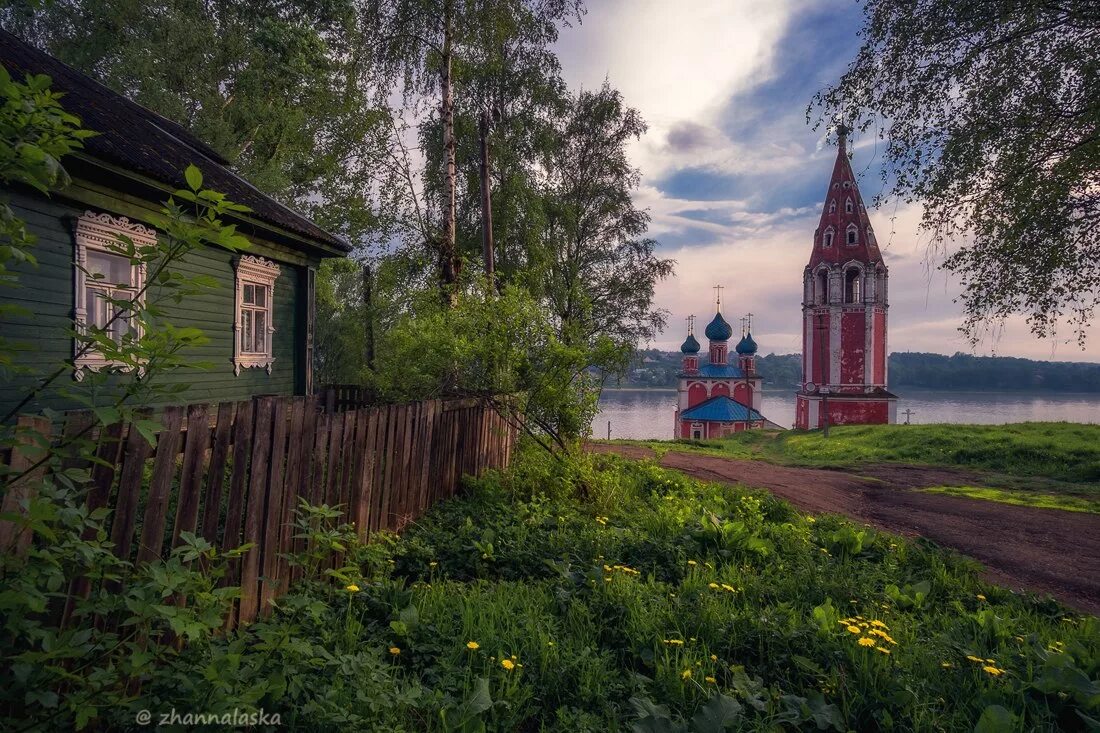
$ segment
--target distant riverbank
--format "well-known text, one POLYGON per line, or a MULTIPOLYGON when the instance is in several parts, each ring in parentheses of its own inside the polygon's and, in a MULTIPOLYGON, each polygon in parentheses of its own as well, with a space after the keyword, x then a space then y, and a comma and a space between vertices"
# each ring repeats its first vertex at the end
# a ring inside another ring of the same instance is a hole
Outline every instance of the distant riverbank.
MULTIPOLYGON (((1100 423, 1100 393, 958 391, 899 388, 895 389, 898 395, 898 422, 905 422, 905 410, 910 410, 910 421, 917 424, 938 423, 994 424, 1040 421, 1060 421, 1084 423, 1100 423)), ((604 389, 600 402, 600 410, 592 424, 594 436, 606 437, 609 420, 613 438, 656 439, 672 439, 676 393, 673 388, 626 388, 604 389)), ((762 393, 762 412, 767 419, 786 427, 793 425, 795 404, 793 389, 765 388, 762 393)))

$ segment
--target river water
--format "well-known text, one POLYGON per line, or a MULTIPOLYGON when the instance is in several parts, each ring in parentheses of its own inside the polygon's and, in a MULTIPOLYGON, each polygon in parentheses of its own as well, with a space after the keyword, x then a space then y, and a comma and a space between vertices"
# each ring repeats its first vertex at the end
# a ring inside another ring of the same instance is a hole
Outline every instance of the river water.
MULTIPOLYGON (((903 423, 905 409, 912 410, 910 421, 914 423, 951 423, 996 424, 1031 421, 1062 421, 1086 423, 1100 423, 1100 394, 1048 393, 1036 394, 1000 392, 952 392, 917 390, 898 390, 898 420, 903 423)), ((612 438, 653 439, 668 439, 672 437, 676 392, 671 390, 603 390, 599 413, 593 422, 593 437, 606 438, 610 420, 612 438)), ((793 425, 795 408, 794 392, 790 390, 774 391, 764 390, 761 413, 768 419, 786 427, 793 425)))

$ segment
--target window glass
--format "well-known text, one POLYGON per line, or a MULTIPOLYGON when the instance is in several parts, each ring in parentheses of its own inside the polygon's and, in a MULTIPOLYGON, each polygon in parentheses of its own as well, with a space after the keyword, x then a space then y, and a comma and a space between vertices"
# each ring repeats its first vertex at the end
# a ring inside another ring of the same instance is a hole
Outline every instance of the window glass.
POLYGON ((130 259, 121 256, 94 250, 88 250, 86 257, 88 274, 98 283, 128 287, 132 286, 132 269, 130 259))
POLYGON ((266 353, 266 338, 267 334, 266 319, 266 312, 258 310, 255 314, 255 335, 253 352, 258 353, 266 353))

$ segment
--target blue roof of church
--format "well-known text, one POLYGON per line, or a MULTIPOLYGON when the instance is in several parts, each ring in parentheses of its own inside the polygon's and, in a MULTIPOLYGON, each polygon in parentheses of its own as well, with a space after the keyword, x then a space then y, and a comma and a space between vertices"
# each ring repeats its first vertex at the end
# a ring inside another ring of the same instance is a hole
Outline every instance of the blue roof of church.
POLYGON ((744 378, 746 375, 739 367, 731 365, 722 365, 707 363, 699 366, 698 371, 686 376, 698 378, 720 379, 729 378, 744 378))
POLYGON ((764 420, 763 416, 755 410, 724 395, 720 395, 709 399, 681 413, 679 418, 687 420, 731 422, 764 420))
POLYGON ((700 350, 700 344, 695 338, 693 334, 688 334, 688 335, 681 347, 681 352, 686 354, 693 353, 698 353, 700 350))
POLYGON ((705 334, 707 338, 713 341, 724 341, 729 339, 733 332, 732 328, 725 320, 719 312, 716 312, 714 319, 708 324, 705 330, 705 334))
POLYGON ((735 349, 738 354, 756 354, 758 347, 750 332, 740 340, 735 349))

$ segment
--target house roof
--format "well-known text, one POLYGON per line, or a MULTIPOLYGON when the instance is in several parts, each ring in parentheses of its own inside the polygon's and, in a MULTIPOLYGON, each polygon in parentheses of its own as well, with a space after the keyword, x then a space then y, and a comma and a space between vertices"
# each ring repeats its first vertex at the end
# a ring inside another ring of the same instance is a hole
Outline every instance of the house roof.
POLYGON ((183 171, 190 164, 195 164, 203 173, 205 185, 224 194, 233 201, 250 207, 254 218, 344 252, 352 250, 347 242, 325 231, 308 219, 263 193, 230 168, 230 162, 181 126, 132 101, 5 31, 0 30, 0 61, 17 79, 28 73, 48 75, 52 80, 52 89, 65 95, 61 101, 65 110, 80 117, 84 128, 99 133, 84 141, 84 152, 93 157, 176 188, 184 187, 183 171))
POLYGON ((757 411, 727 396, 721 395, 709 399, 680 413, 680 419, 687 420, 728 422, 764 420, 763 416, 757 411))

